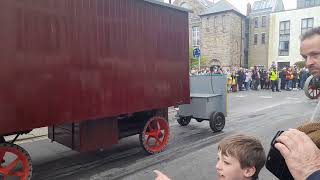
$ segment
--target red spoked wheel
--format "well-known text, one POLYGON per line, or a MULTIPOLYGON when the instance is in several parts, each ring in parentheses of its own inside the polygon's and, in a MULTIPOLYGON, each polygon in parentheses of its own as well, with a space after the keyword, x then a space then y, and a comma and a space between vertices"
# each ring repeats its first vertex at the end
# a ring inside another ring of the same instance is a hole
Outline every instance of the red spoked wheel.
POLYGON ((0 168, 0 180, 1 178, 5 180, 14 178, 15 179, 17 178, 21 180, 30 180, 32 176, 32 163, 30 155, 21 147, 17 145, 13 144, 5 143, 1 143, 0 146, 0 161, 1 159, 0 168))
POLYGON ((164 150, 166 147, 168 143, 170 133, 169 130, 169 125, 167 121, 167 120, 162 117, 151 117, 146 123, 142 131, 139 136, 140 142, 144 150, 149 154, 155 154, 160 152, 164 150))
POLYGON ((318 84, 319 80, 313 76, 312 75, 308 77, 305 83, 304 87, 304 91, 306 96, 311 99, 315 99, 319 98, 320 94, 320 88, 318 84))

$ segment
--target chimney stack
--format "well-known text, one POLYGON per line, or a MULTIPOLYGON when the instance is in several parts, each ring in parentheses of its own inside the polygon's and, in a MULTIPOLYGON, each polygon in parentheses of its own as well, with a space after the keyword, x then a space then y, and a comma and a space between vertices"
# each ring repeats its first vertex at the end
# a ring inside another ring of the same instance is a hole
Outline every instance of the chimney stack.
POLYGON ((252 9, 251 8, 251 4, 249 3, 247 3, 247 11, 246 16, 249 16, 250 12, 251 14, 252 9))

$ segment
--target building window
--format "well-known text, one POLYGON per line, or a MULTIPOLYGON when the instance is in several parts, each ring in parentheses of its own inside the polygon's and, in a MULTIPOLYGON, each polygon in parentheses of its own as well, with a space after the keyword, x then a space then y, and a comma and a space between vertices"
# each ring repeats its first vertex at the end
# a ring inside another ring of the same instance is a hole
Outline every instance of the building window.
POLYGON ((262 16, 262 22, 261 26, 264 27, 266 27, 266 16, 262 16))
POLYGON ((185 2, 184 2, 180 4, 180 6, 187 9, 191 9, 189 5, 185 2))
POLYGON ((257 45, 258 38, 258 34, 254 34, 254 45, 257 45))
POLYGON ((301 34, 302 34, 309 30, 313 28, 313 24, 314 20, 313 18, 305 18, 307 19, 302 19, 301 22, 301 34))
POLYGON ((310 0, 305 0, 305 7, 309 7, 310 5, 310 0))
POLYGON ((199 26, 195 26, 193 27, 192 28, 192 45, 195 46, 200 46, 200 30, 199 26))
POLYGON ((315 5, 315 0, 305 0, 305 7, 311 7, 315 5))
POLYGON ((254 27, 257 28, 258 28, 259 21, 258 17, 255 17, 254 20, 254 27))
POLYGON ((278 62, 277 65, 278 69, 282 69, 288 67, 290 67, 290 62, 278 62))
POLYGON ((222 31, 225 32, 226 32, 225 22, 226 18, 225 14, 224 16, 223 14, 221 19, 222 25, 222 31))
POLYGON ((218 16, 215 16, 214 19, 214 28, 217 28, 218 26, 218 16))
POLYGON ((206 32, 210 32, 210 17, 207 17, 205 22, 204 23, 205 27, 204 27, 206 30, 206 32))
POLYGON ((289 54, 290 35, 290 21, 284 21, 280 22, 279 41, 279 56, 288 56, 289 54))
POLYGON ((265 44, 265 39, 266 33, 262 33, 261 38, 261 44, 265 44))

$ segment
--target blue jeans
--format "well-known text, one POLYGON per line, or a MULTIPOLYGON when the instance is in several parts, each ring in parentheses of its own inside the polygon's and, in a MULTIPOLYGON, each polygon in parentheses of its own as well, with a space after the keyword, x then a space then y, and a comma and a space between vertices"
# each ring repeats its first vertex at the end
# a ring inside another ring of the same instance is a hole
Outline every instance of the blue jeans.
POLYGON ((245 82, 245 86, 246 90, 249 90, 250 82, 248 81, 249 82, 245 82))
POLYGON ((304 87, 305 81, 307 80, 303 79, 300 79, 300 88, 303 89, 304 87))
POLYGON ((292 89, 292 80, 288 80, 287 83, 287 89, 292 89))

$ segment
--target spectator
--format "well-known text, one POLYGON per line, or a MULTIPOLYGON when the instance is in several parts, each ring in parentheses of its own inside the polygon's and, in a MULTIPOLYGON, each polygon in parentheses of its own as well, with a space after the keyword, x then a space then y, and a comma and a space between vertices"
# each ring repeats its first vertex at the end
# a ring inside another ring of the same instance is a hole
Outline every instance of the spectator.
MULTIPOLYGON (((304 133, 298 130, 294 129, 290 129, 283 133, 278 137, 277 142, 275 146, 281 153, 284 158, 289 169, 292 175, 295 179, 320 180, 320 150, 312 140, 304 133)), ((302 35, 301 39, 300 48, 300 53, 306 62, 306 66, 309 70, 312 75, 316 76, 320 76, 320 27, 318 27, 308 31, 302 35)), ((316 132, 320 132, 320 122, 318 127, 316 132)))
POLYGON ((285 89, 289 91, 292 90, 292 83, 293 77, 293 73, 291 68, 288 68, 286 72, 286 82, 287 82, 286 86, 288 87, 285 89))
POLYGON ((272 91, 274 92, 276 88, 277 93, 278 92, 280 92, 278 88, 278 82, 279 76, 278 78, 278 73, 275 67, 273 67, 271 72, 270 74, 270 78, 272 85, 272 91))
MULTIPOLYGON (((216 166, 217 175, 219 179, 242 180, 257 180, 260 171, 264 165, 266 160, 266 157, 264 149, 260 141, 252 136, 242 135, 233 135, 225 138, 219 143, 218 148, 218 160, 216 166)), ((157 174, 156 180, 171 180, 165 175, 157 170, 153 171, 157 174)))

